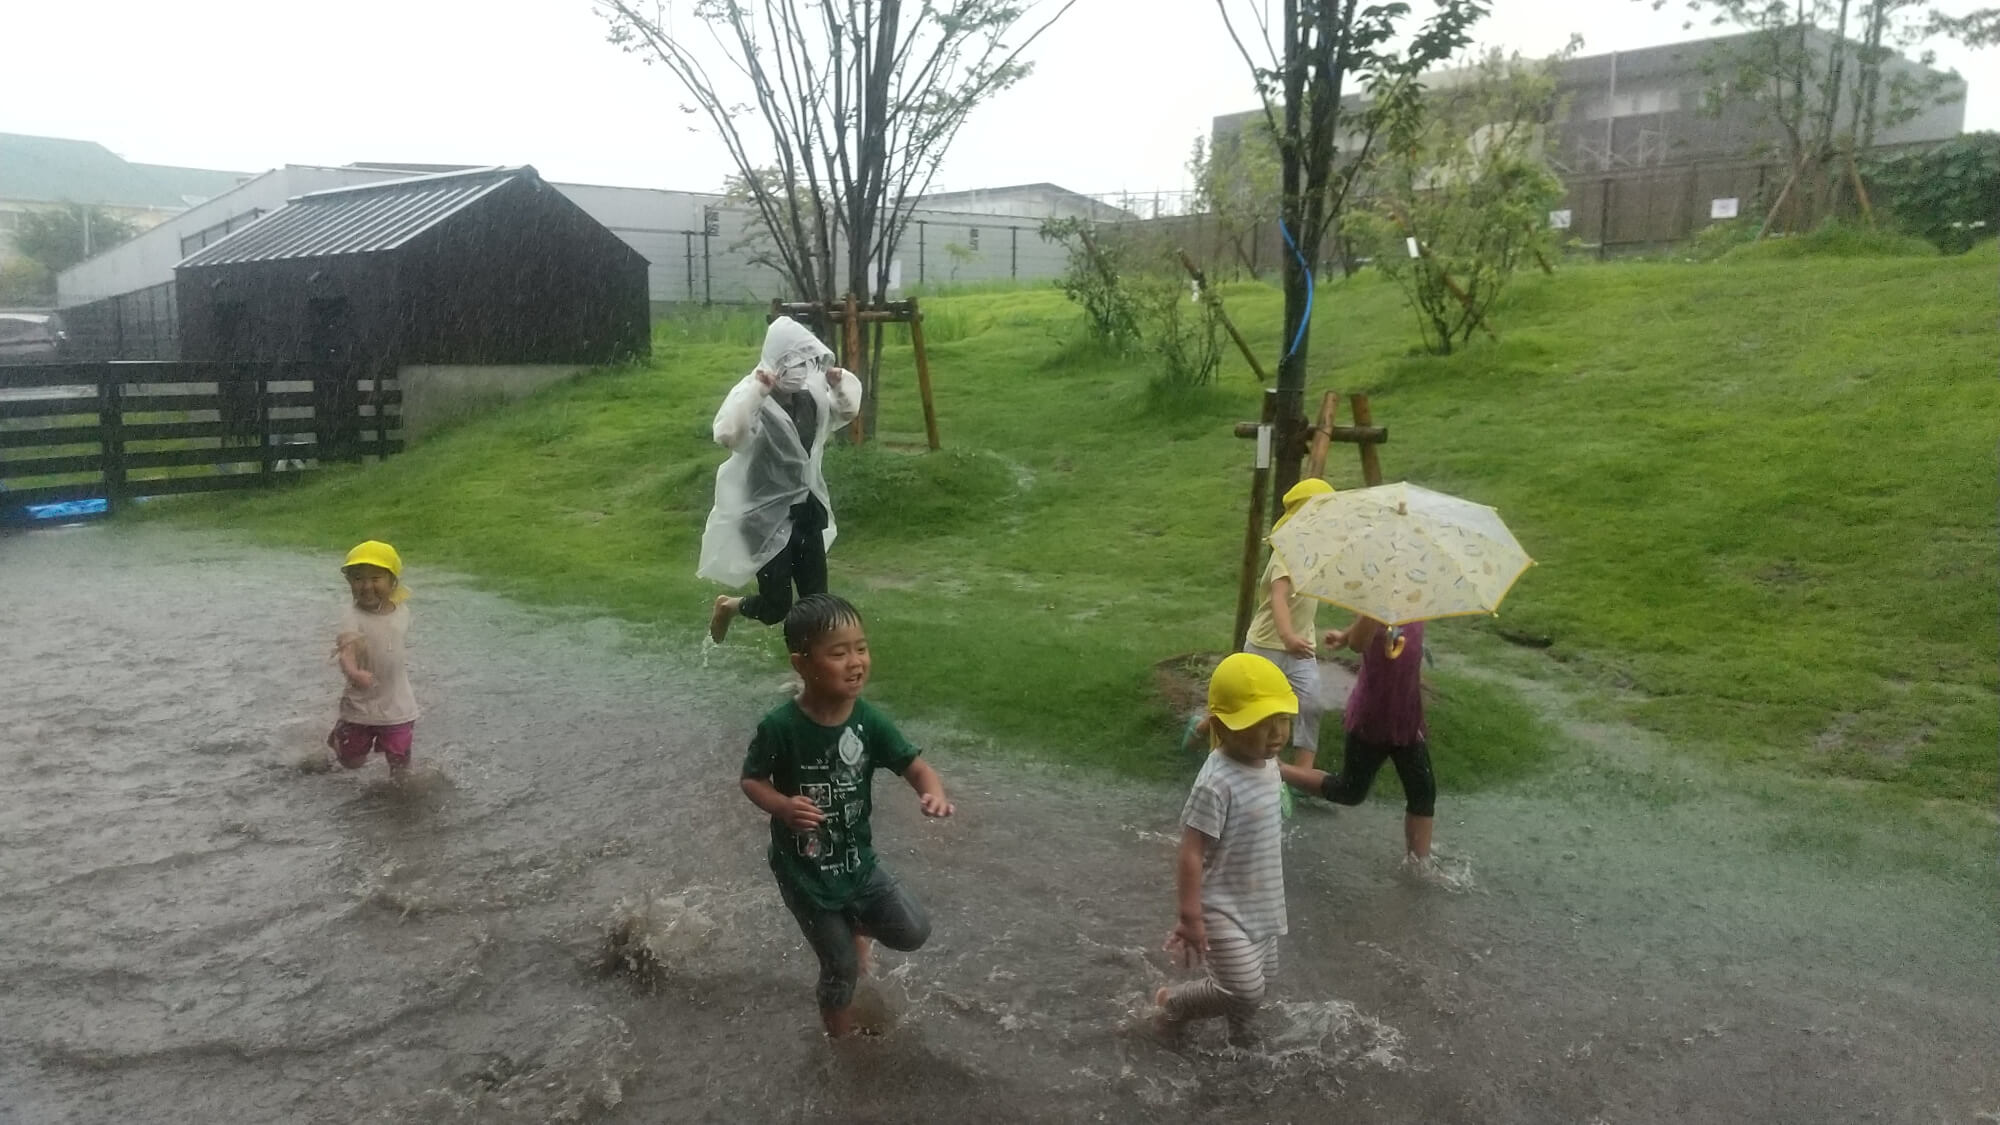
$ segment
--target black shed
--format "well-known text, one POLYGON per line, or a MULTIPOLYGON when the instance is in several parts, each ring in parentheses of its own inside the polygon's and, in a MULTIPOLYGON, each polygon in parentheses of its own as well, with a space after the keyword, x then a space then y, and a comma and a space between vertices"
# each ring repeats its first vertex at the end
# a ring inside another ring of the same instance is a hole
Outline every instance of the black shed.
POLYGON ((530 166, 456 172, 307 194, 257 223, 187 257, 176 269, 183 358, 194 360, 330 362, 390 374, 406 364, 483 365, 602 363, 647 353, 650 342, 647 261, 543 179, 530 166))

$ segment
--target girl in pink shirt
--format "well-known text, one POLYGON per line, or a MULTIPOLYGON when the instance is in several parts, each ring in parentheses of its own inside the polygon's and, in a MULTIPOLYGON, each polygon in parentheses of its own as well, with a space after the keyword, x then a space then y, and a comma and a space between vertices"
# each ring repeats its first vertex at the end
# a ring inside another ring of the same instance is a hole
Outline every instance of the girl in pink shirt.
POLYGON ((1393 762, 1406 796, 1405 837, 1406 863, 1420 869, 1430 868, 1436 786, 1428 751, 1421 682, 1425 626, 1420 621, 1393 629, 1364 615, 1347 630, 1329 630, 1324 639, 1329 648, 1349 647, 1363 654, 1361 670, 1347 702, 1344 719, 1345 739, 1343 762, 1338 773, 1282 766, 1285 782, 1341 805, 1357 805, 1365 798, 1383 761, 1393 762))

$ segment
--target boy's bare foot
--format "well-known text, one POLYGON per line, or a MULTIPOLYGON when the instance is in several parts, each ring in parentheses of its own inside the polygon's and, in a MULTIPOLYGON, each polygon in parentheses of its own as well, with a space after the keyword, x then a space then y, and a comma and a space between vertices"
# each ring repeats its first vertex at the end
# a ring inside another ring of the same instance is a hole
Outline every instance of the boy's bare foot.
POLYGON ((852 1005, 838 1009, 821 1009, 823 1025, 826 1035, 832 1039, 844 1039, 854 1034, 854 1023, 852 1005))
POLYGON ((709 637, 718 645, 724 641, 734 617, 737 613, 740 599, 724 596, 717 597, 714 603, 709 629, 709 637))
POLYGON ((1185 1021, 1172 1016, 1168 1009, 1169 989, 1162 987, 1155 992, 1154 1000, 1157 1010, 1151 1021, 1153 1030, 1158 1037, 1169 1044, 1178 1042, 1185 1027, 1185 1021))

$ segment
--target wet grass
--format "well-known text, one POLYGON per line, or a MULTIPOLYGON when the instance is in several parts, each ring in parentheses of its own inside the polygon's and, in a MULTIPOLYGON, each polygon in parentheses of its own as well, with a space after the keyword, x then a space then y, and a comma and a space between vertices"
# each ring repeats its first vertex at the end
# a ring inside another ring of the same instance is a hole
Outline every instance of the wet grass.
MULTIPOLYGON (((1396 291, 1367 274, 1320 289, 1311 389, 1368 390, 1393 442, 1382 451, 1386 473, 1497 505, 1539 560, 1496 621, 1438 626, 1435 647, 1588 690, 1603 718, 1645 726, 1713 762, 1754 762, 1925 799, 1991 802, 2000 729, 1991 624, 2000 613, 1993 464, 1995 251, 1958 258, 1865 258, 1590 265, 1523 279, 1495 316, 1503 337, 1450 357, 1411 356, 1416 333, 1396 291), (1502 632, 1542 644, 1516 649, 1502 632)), ((1145 362, 1106 357, 1078 338, 1075 314, 1052 289, 1022 288, 929 300, 941 328, 929 341, 946 454, 838 449, 828 459, 843 535, 832 556, 836 585, 869 613, 884 701, 949 719, 1002 745, 1147 775, 1177 771, 1172 718, 1151 689, 1155 661, 1227 645, 1249 452, 1228 425, 1256 414, 1258 387, 1235 356, 1212 393, 1160 397, 1145 362)), ((432 565, 473 573, 505 593, 665 624, 693 645, 713 591, 691 575, 716 463, 706 427, 722 391, 754 363, 757 311, 658 326, 652 364, 591 377, 431 439, 384 467, 341 472, 283 496, 192 501, 171 510, 336 556, 365 535, 395 540, 417 572, 432 565)), ((1445 680, 1432 728, 1447 785, 1495 783, 1531 771, 1551 744, 1505 696, 1445 680)), ((881 424, 888 434, 922 433, 908 350, 891 341, 881 424)), ((1276 339, 1281 302, 1275 290, 1251 283, 1224 288, 1233 315, 1255 343, 1276 339)), ((774 640, 744 629, 729 658, 780 664, 774 640)), ((1359 483, 1351 451, 1335 448, 1333 483, 1359 483)))

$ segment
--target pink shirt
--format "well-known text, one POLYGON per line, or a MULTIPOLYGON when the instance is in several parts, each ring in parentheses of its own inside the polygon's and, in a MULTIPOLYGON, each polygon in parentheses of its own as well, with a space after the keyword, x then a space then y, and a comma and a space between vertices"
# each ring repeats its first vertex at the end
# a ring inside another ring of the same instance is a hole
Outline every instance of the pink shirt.
POLYGON ((1426 740, 1421 683, 1424 625, 1420 622, 1401 627, 1405 645, 1402 654, 1393 660, 1388 657, 1388 629, 1379 632, 1363 654, 1360 672, 1348 699, 1343 728, 1366 742, 1391 746, 1408 746, 1426 740))

